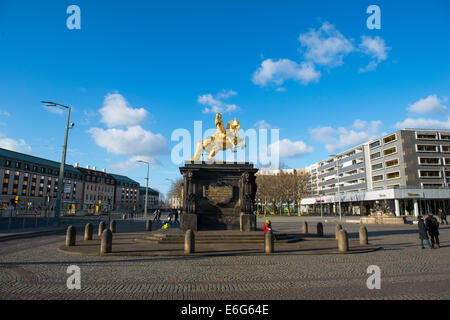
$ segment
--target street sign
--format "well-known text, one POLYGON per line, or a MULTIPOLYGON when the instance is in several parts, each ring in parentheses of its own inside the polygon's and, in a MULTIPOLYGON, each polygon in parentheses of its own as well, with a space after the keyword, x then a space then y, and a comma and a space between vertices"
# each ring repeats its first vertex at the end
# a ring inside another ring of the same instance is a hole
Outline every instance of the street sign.
POLYGON ((64 186, 64 193, 66 194, 70 194, 72 189, 72 185, 70 183, 66 183, 64 186))

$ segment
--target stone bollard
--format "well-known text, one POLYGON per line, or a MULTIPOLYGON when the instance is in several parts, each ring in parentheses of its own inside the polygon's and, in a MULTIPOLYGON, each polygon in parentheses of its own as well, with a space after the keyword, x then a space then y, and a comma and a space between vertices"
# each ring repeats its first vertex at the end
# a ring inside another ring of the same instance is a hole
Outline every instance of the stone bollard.
POLYGON ((146 221, 146 231, 152 231, 152 219, 151 221, 150 219, 146 221))
POLYGON ((67 247, 71 246, 75 246, 76 244, 76 229, 74 226, 70 226, 67 228, 66 235, 66 243, 65 243, 67 247))
POLYGON ((302 223, 302 232, 303 234, 307 234, 308 232, 308 225, 306 221, 302 223))
POLYGON ((104 230, 105 230, 106 226, 105 222, 101 221, 99 224, 98 232, 98 236, 101 237, 104 230))
POLYGON ((188 229, 185 234, 184 253, 186 254, 190 254, 195 253, 195 234, 193 230, 189 229, 188 229))
POLYGON ((317 222, 317 234, 318 236, 323 237, 324 233, 323 232, 323 225, 320 221, 318 224, 317 222))
POLYGON ((344 229, 340 229, 338 235, 338 251, 341 252, 347 252, 349 248, 348 243, 348 237, 347 233, 344 229))
POLYGON ((84 240, 92 240, 93 236, 93 225, 91 223, 87 223, 85 227, 84 240))
POLYGON ((110 224, 110 228, 108 229, 110 229, 112 233, 116 233, 116 220, 111 220, 110 224))
POLYGON ((360 228, 359 232, 360 244, 365 245, 369 244, 368 243, 368 238, 367 229, 366 227, 362 225, 360 228))
POLYGON ((105 230, 104 230, 101 236, 101 241, 100 252, 101 254, 110 253, 112 252, 112 234, 111 230, 107 229, 105 230))
POLYGON ((264 247, 265 253, 273 253, 274 251, 274 238, 273 234, 271 230, 267 230, 265 235, 264 238, 264 243, 265 249, 264 247))
POLYGON ((339 232, 342 228, 342 225, 338 224, 336 224, 335 231, 335 238, 337 241, 339 233, 339 232))

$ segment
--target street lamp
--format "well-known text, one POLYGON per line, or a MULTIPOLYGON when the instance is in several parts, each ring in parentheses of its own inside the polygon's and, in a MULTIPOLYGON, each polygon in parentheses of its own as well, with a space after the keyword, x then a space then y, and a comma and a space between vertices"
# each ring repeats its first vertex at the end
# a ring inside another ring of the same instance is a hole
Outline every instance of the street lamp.
POLYGON ((57 226, 59 225, 59 217, 61 209, 61 198, 63 186, 64 173, 66 158, 68 135, 69 129, 73 128, 75 124, 74 123, 70 123, 70 119, 71 107, 47 101, 40 101, 48 107, 60 107, 68 109, 66 128, 61 162, 60 167, 58 182, 58 187, 56 200, 55 204, 54 215, 54 225, 57 226))
POLYGON ((338 156, 333 154, 329 156, 334 158, 332 159, 336 162, 337 174, 337 186, 338 204, 338 208, 340 219, 341 220, 342 220, 341 207, 340 189, 339 180, 339 166, 340 168, 339 162, 339 158, 338 156))
POLYGON ((142 160, 138 160, 137 162, 139 162, 147 164, 147 169, 146 188, 145 199, 144 210, 144 214, 145 218, 147 218, 148 200, 148 193, 149 175, 149 169, 150 163, 146 161, 142 160))

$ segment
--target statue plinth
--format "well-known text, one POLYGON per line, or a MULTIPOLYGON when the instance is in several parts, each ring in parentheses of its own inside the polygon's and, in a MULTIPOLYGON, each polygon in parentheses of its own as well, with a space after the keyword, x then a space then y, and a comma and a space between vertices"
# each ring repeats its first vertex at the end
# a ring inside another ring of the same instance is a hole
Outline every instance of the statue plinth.
MULTIPOLYGON (((222 162, 186 161, 184 166, 179 168, 184 178, 183 201, 183 211, 181 219, 181 229, 214 230, 242 229, 241 224, 241 215, 250 215, 245 217, 245 221, 251 221, 250 226, 253 231, 256 227, 256 218, 253 213, 256 193, 256 181, 255 174, 258 170, 252 163, 246 162, 222 162)), ((250 224, 246 222, 247 227, 250 224)), ((244 228, 248 231, 248 227, 244 228)))

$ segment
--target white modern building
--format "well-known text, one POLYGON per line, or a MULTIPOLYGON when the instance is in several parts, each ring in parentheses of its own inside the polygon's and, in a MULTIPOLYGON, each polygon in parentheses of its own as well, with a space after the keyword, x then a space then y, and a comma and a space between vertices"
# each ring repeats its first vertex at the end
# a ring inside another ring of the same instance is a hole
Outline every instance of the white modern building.
POLYGON ((376 210, 380 210, 397 215, 417 215, 448 208, 450 204, 450 191, 449 187, 450 177, 450 130, 407 129, 397 131, 388 135, 372 140, 313 164, 305 168, 310 177, 309 187, 310 197, 302 200, 302 211, 332 214, 354 214, 367 215, 376 210))

